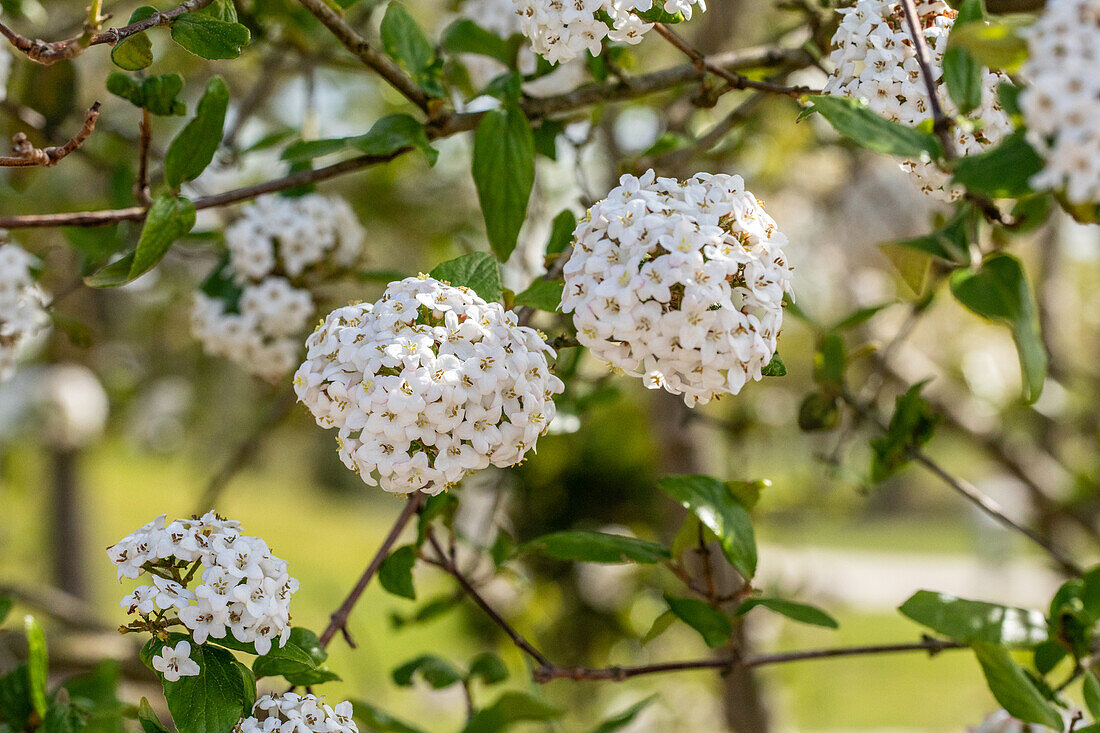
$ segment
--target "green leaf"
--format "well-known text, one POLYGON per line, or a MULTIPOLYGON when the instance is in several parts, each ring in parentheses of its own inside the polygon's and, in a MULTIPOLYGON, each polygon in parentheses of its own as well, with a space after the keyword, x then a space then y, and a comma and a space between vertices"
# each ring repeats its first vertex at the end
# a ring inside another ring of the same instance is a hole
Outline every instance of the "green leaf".
POLYGON ((482 252, 473 252, 441 263, 431 270, 430 275, 438 280, 447 282, 456 287, 463 286, 471 289, 478 295, 488 302, 499 301, 503 295, 498 262, 489 254, 482 252))
POLYGON ((515 248, 519 233, 524 221, 534 180, 534 142, 528 120, 518 106, 488 111, 478 126, 474 138, 472 171, 491 247, 500 261, 506 261, 515 248))
POLYGON ((1094 720, 1100 720, 1100 680, 1093 672, 1089 671, 1085 673, 1083 684, 1083 697, 1085 704, 1094 720))
POLYGON ((1003 647, 986 642, 975 642, 972 646, 985 676, 990 690, 996 699, 1009 714, 1023 721, 1048 727, 1061 732, 1064 728, 1063 720, 1056 710, 1051 706, 1020 667, 1012 659, 1008 651, 1003 647))
MULTIPOLYGON (((943 78, 951 98, 955 103, 961 114, 966 115, 981 104, 981 83, 983 72, 982 68, 965 48, 951 44, 949 36, 948 47, 943 56, 943 78)), ((951 35, 969 23, 980 23, 983 19, 983 12, 981 0, 965 0, 959 8, 959 12, 952 27, 951 35)))
POLYGON ((503 661, 496 654, 485 652, 472 659, 469 665, 468 679, 480 678, 485 684, 490 685, 498 684, 506 680, 509 676, 509 672, 503 661))
POLYGON ((394 113, 379 119, 366 134, 354 139, 353 145, 363 153, 380 157, 389 155, 402 148, 412 147, 422 152, 430 165, 434 166, 438 158, 438 151, 430 145, 424 126, 408 114, 394 113))
POLYGON ((1015 257, 1002 253, 993 255, 984 261, 978 270, 961 270, 951 274, 950 287, 957 300, 974 313, 1009 327, 1017 348, 1023 377, 1025 396, 1032 404, 1040 396, 1045 382, 1048 360, 1040 332, 1039 322, 1022 265, 1015 257))
POLYGON ((455 21, 444 30, 441 39, 441 46, 452 54, 474 54, 494 58, 510 68, 515 68, 517 52, 523 41, 522 34, 514 34, 508 39, 504 39, 480 26, 472 20, 463 18, 455 21))
POLYGON ((243 47, 249 45, 250 33, 247 27, 239 23, 225 21, 206 14, 190 13, 181 16, 171 23, 170 30, 172 39, 181 46, 192 53, 206 59, 233 59, 239 57, 243 47))
MULTIPOLYGON (((161 679, 166 701, 174 723, 180 733, 228 733, 242 717, 250 711, 251 702, 255 697, 255 682, 242 675, 241 666, 229 651, 209 644, 199 645, 192 643, 190 657, 199 665, 200 673, 194 676, 181 677, 178 681, 170 682, 157 673, 161 679)), ((185 634, 172 633, 166 643, 154 638, 142 652, 143 661, 151 668, 151 658, 166 645, 174 646, 181 640, 190 640, 185 634)))
POLYGON ((943 156, 942 146, 934 135, 887 120, 870 111, 866 104, 860 100, 828 95, 816 95, 809 98, 813 104, 813 110, 824 116, 837 132, 867 149, 880 153, 918 159, 924 154, 936 160, 943 156))
POLYGON ((557 138, 564 132, 565 126, 564 121, 553 119, 543 119, 532 131, 536 153, 552 160, 557 160, 557 138))
POLYGON ((970 192, 981 194, 994 198, 1007 198, 1024 196, 1033 192, 1028 181, 1043 168, 1043 161, 1026 139, 1024 131, 1017 131, 1003 140, 999 145, 987 151, 959 159, 955 166, 953 178, 954 182, 966 187, 970 192))
POLYGON ((496 701, 476 713, 463 729, 463 733, 494 733, 508 729, 515 723, 530 721, 549 721, 561 716, 560 710, 526 693, 515 691, 509 691, 503 693, 496 701))
POLYGON ((391 594, 414 600, 416 596, 415 588, 413 582, 412 571, 417 559, 417 551, 415 545, 405 545, 393 551, 383 562, 379 569, 379 580, 383 588, 391 594))
POLYGON ((773 377, 781 377, 787 375, 787 369, 783 361, 778 352, 775 352, 768 364, 763 367, 762 372, 762 376, 773 377))
POLYGON ((837 394, 842 391, 847 359, 844 342, 838 334, 832 333, 826 333, 820 337, 813 358, 813 377, 815 382, 828 392, 837 394))
POLYGON ((417 673, 434 689, 442 689, 462 681, 462 675, 448 662, 436 656, 430 655, 422 655, 411 660, 394 669, 391 674, 394 684, 405 687, 413 685, 413 678, 417 673))
POLYGON ((758 597, 749 599, 742 603, 736 611, 736 615, 742 615, 759 605, 801 623, 829 628, 838 628, 839 624, 833 617, 824 611, 811 605, 775 598, 758 597))
POLYGON ((992 603, 962 599, 949 595, 925 590, 917 592, 899 607, 899 611, 908 618, 938 633, 963 643, 984 642, 1009 646, 1031 647, 1047 640, 1047 625, 1043 614, 1037 611, 1015 608, 992 603))
POLYGON ((414 727, 395 718, 386 712, 362 700, 352 699, 354 718, 362 730, 380 733, 424 733, 421 729, 414 727))
POLYGON ((672 624, 675 620, 676 616, 671 610, 667 610, 658 615, 654 620, 646 633, 642 638, 640 643, 644 646, 665 632, 672 624))
POLYGON ((144 733, 168 733, 168 729, 162 724, 146 697, 142 697, 137 712, 137 716, 144 733))
MULTIPOLYGON (((144 31, 133 35, 114 46, 111 52, 111 58, 114 63, 121 68, 132 71, 140 70, 149 66, 153 60, 150 40, 144 31)), ((148 6, 142 6, 132 11, 127 26, 147 19, 157 12, 155 8, 148 6)))
POLYGON ((356 137, 344 137, 342 138, 330 138, 307 140, 299 140, 287 146, 280 155, 281 160, 292 162, 302 162, 349 149, 356 137))
MULTIPOLYGON (((1087 571, 1082 579, 1080 598, 1084 612, 1093 620, 1100 620, 1100 564, 1087 571)), ((0 620, 2 620, 2 614, 0 614, 0 620)))
POLYGON ((1042 643, 1035 647, 1033 658, 1035 667, 1041 675, 1046 675, 1056 667, 1069 653, 1065 647, 1057 641, 1052 640, 1042 643))
POLYGON ((48 657, 44 632, 33 616, 27 614, 24 618, 24 631, 26 636, 28 651, 28 659, 27 664, 30 698, 34 709, 40 717, 44 717, 47 711, 48 657))
POLYGON ((872 453, 871 481, 878 483, 893 475, 909 462, 911 452, 927 443, 932 437, 937 420, 928 403, 919 395, 925 381, 914 385, 896 399, 894 411, 885 436, 870 441, 872 453))
POLYGON ((198 11, 199 12, 223 21, 234 23, 238 21, 238 16, 234 2, 234 0, 215 0, 212 3, 198 11))
POLYGON ((684 23, 685 17, 682 12, 670 13, 665 10, 662 3, 654 3, 649 10, 640 12, 636 11, 637 16, 647 22, 651 23, 672 24, 684 23))
POLYGON ((4 722, 11 725, 13 731, 21 731, 26 729, 29 718, 36 713, 31 697, 30 684, 27 664, 20 664, 6 674, 0 676, 0 713, 4 722))
POLYGON ((194 204, 184 197, 175 197, 163 192, 154 201, 149 211, 140 236, 129 275, 130 281, 151 269, 163 258, 173 243, 190 231, 194 225, 196 216, 194 204))
MULTIPOLYGON (((341 679, 338 675, 331 671, 324 663, 327 658, 327 653, 320 645, 318 638, 311 630, 301 627, 294 627, 288 637, 286 644, 281 647, 273 645, 268 654, 258 657, 253 663, 252 671, 259 677, 282 676, 290 683, 296 685, 307 686, 341 679)), ((220 643, 224 640, 215 640, 220 643)))
POLYGON ((1016 72, 1027 58, 1027 43, 1018 32, 1031 20, 1023 17, 999 18, 994 23, 967 23, 952 30, 948 39, 948 46, 965 50, 971 55, 978 64, 992 69, 1016 72))
POLYGON ((197 178, 210 163, 220 143, 229 97, 228 87, 220 76, 215 76, 209 81, 197 107, 195 115, 171 142, 164 161, 165 181, 172 189, 177 189, 181 183, 197 178))
POLYGON ((6 619, 13 607, 14 603, 13 597, 5 593, 0 593, 0 624, 2 624, 6 619))
POLYGON ((973 208, 967 205, 959 207, 958 211, 944 224, 929 235, 903 240, 896 240, 881 246, 894 246, 922 252, 948 263, 963 264, 969 262, 969 250, 974 212, 973 208))
POLYGON ((700 633, 708 647, 715 648, 727 643, 732 634, 732 624, 729 618, 721 611, 700 600, 683 598, 677 598, 666 595, 665 599, 674 615, 700 633))
POLYGON ((183 87, 183 80, 180 75, 172 73, 163 75, 150 76, 143 81, 141 89, 142 100, 141 105, 152 114, 160 116, 183 116, 186 112, 186 104, 177 98, 183 87))
POLYGON ((436 56, 431 42, 403 6, 396 2, 390 2, 382 21, 380 31, 384 49, 388 55, 400 64, 426 93, 433 97, 444 97, 445 92, 441 85, 442 63, 436 56))
POLYGON ((593 729, 592 733, 612 733, 626 727, 636 719, 639 714, 658 698, 657 694, 653 694, 635 703, 621 712, 614 715, 602 721, 597 727, 593 729))
POLYGON ((928 283, 933 259, 929 254, 895 242, 888 242, 879 245, 880 249, 896 270, 904 283, 912 292, 919 296, 923 294, 928 283))
POLYGON ((661 478, 657 483, 664 492, 691 512, 701 523, 715 534, 727 559, 746 580, 750 580, 755 574, 757 562, 757 551, 751 519, 746 508, 736 499, 725 485, 712 477, 699 475, 676 475, 661 478))
POLYGON ((417 546, 422 545, 426 539, 431 524, 438 518, 442 518, 443 527, 449 528, 452 526, 454 515, 458 507, 459 500, 455 494, 448 492, 444 492, 433 496, 428 497, 419 513, 417 540, 417 546))
POLYGON ((540 277, 531 283, 529 287, 515 296, 514 302, 518 305, 523 305, 549 312, 556 311, 561 302, 564 286, 564 280, 549 280, 540 277))
POLYGON ((651 564, 670 559, 671 555, 668 550, 660 545, 631 537, 585 530, 558 531, 527 542, 527 548, 535 549, 553 558, 564 561, 604 563, 633 563, 651 564))
POLYGON ((88 711, 84 709, 84 701, 74 702, 63 695, 53 699, 50 703, 40 729, 41 733, 81 733, 88 725, 88 711))
POLYGON ((576 217, 571 210, 566 209, 559 213, 552 222, 551 231, 545 251, 547 256, 561 253, 572 243, 573 233, 576 228, 576 217))

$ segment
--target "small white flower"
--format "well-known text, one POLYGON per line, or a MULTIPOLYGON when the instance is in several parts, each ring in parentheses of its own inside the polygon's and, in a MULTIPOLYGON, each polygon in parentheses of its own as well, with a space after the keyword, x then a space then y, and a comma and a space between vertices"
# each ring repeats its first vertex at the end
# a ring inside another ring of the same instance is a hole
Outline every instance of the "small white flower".
MULTIPOLYGON (((28 345, 49 328, 50 319, 45 307, 49 299, 45 292, 35 282, 32 268, 38 263, 37 259, 15 244, 0 243, 0 380, 7 379, 14 372, 17 362, 27 349, 28 345)), ((6 67, 0 63, 0 74, 6 77, 6 67)), ((10 60, 7 53, 0 51, 1 60, 10 60)))
POLYGON ((358 728, 352 717, 353 710, 350 702, 343 701, 333 708, 323 703, 324 698, 310 694, 300 695, 290 692, 277 696, 265 695, 258 699, 252 708, 252 716, 242 719, 235 729, 236 733, 338 733, 358 733, 358 728))
POLYGON ((199 664, 190 658, 191 645, 187 640, 180 640, 174 648, 166 645, 162 648, 160 653, 152 658, 152 667, 161 673, 166 681, 174 682, 185 676, 196 676, 200 674, 199 664))

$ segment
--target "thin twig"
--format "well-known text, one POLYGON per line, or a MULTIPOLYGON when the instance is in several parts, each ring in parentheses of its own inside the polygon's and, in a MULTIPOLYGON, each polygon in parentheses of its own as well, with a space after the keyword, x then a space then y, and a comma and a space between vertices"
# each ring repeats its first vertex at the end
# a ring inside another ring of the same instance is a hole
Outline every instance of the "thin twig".
POLYGON ((955 158, 954 142, 951 135, 951 120, 945 116, 938 94, 936 80, 932 71, 932 61, 913 0, 901 0, 902 7, 908 31, 913 41, 916 58, 929 98, 929 108, 932 114, 933 129, 941 141, 946 159, 951 160, 955 158))
MULTIPOLYGON (((528 118, 535 121, 572 112, 594 104, 629 100, 665 91, 700 81, 705 75, 690 63, 633 78, 629 84, 617 81, 589 84, 564 94, 548 97, 523 99, 521 105, 528 118)), ((403 148, 384 156, 363 155, 316 169, 303 171, 262 183, 195 199, 194 203, 197 210, 235 204, 264 194, 277 192, 304 184, 320 182, 392 160, 408 152, 412 148, 403 148)), ((118 209, 52 214, 0 217, 0 228, 8 229, 68 226, 90 227, 109 225, 124 221, 143 221, 147 211, 141 207, 118 209)), ((711 57, 710 64, 730 69, 808 63, 808 58, 802 50, 764 47, 749 49, 711 57)), ((429 139, 436 140, 474 129, 485 113, 448 113, 437 118, 427 129, 429 139)))
POLYGON ((346 48, 382 77, 385 81, 431 117, 433 108, 441 108, 441 102, 437 101, 434 105, 431 98, 390 58, 373 47, 328 4, 322 0, 299 0, 300 4, 316 17, 336 38, 346 48))
POLYGON ((424 496, 420 491, 411 496, 381 545, 354 587, 339 608, 331 614, 330 622, 319 638, 321 648, 326 647, 339 630, 345 639, 352 648, 356 646, 346 627, 349 615, 405 527, 421 506, 424 496))
MULTIPOLYGON (((916 446, 907 448, 910 458, 927 469, 956 492, 965 498, 987 515, 1002 525, 1019 533, 1044 550, 1067 573, 1078 576, 1083 574, 1083 569, 1050 541, 1033 530, 1011 519, 1000 505, 968 482, 953 475, 916 446)), ((885 433, 887 425, 872 409, 846 392, 842 392, 841 398, 860 415, 885 433)))
POLYGON ((25 54, 30 59, 45 66, 61 61, 75 58, 92 46, 106 44, 114 46, 129 37, 157 26, 167 25, 180 16, 200 9, 210 4, 213 0, 187 0, 180 5, 170 10, 155 13, 148 18, 125 26, 114 28, 98 33, 90 34, 86 31, 79 36, 60 41, 50 42, 39 39, 31 39, 15 32, 0 22, 0 34, 7 38, 13 47, 25 54))
POLYGON ((759 91, 785 95, 797 98, 804 95, 813 94, 819 91, 805 86, 787 86, 771 82, 754 80, 726 68, 711 63, 703 53, 689 44, 688 42, 662 23, 656 23, 653 28, 664 38, 693 61, 697 68, 715 75, 726 81, 732 89, 753 89, 759 91))
POLYGON ((68 142, 61 146, 52 146, 40 149, 33 146, 23 132, 17 133, 13 138, 10 156, 0 157, 0 167, 52 167, 81 147, 94 130, 99 114, 100 102, 95 102, 87 112, 82 127, 68 142))

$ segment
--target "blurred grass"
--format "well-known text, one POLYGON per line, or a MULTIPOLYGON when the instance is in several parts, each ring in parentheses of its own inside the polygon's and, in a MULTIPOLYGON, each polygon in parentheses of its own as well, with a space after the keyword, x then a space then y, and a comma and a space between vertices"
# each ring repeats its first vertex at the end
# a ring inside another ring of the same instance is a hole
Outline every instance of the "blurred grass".
MULTIPOLYGON (((243 520, 245 532, 265 537, 275 553, 285 558, 302 585, 294 603, 295 624, 321 630, 401 508, 400 500, 376 491, 339 494, 326 490, 301 467, 307 464, 291 444, 264 453, 259 469, 246 471, 236 478, 218 506, 220 512, 243 520)), ((764 670, 773 710, 780 730, 891 729, 957 730, 993 707, 974 662, 964 653, 950 653, 931 660, 918 654, 808 662, 764 670)), ((326 694, 363 698, 434 731, 454 730, 461 720, 462 702, 456 693, 396 688, 388 675, 399 663, 425 652, 461 662, 484 650, 467 614, 448 614, 430 623, 395 630, 388 619, 391 612, 410 613, 417 604, 384 594, 375 582, 352 615, 350 629, 360 649, 352 651, 340 640, 333 644, 331 664, 345 680, 325 687, 326 694)), ((123 443, 108 443, 84 457, 88 563, 97 609, 111 624, 123 620, 116 601, 123 592, 101 550, 161 512, 173 517, 192 514, 201 489, 214 467, 180 456, 145 456, 123 443)), ((44 530, 45 465, 32 447, 22 446, 5 456, 3 500, 7 515, 0 547, 0 571, 5 579, 32 581, 48 571, 45 552, 50 540, 44 530)), ((868 522, 823 519, 815 522, 762 522, 760 536, 765 542, 862 548, 969 550, 971 541, 965 527, 896 520, 868 522)), ((569 709, 582 700, 586 724, 591 722, 592 709, 622 709, 625 692, 658 692, 673 711, 690 691, 717 690, 717 679, 708 673, 644 678, 628 686, 605 683, 579 689, 561 681, 541 690, 541 694, 569 709)), ((916 639, 916 628, 895 615, 863 615, 832 608, 842 623, 840 631, 821 630, 769 619, 781 629, 774 641, 775 650, 916 639)), ((447 580, 429 569, 417 572, 417 586, 420 600, 452 590, 447 580)), ((707 653, 689 632, 659 650, 680 659, 707 653)), ((513 675, 512 686, 526 686, 525 661, 510 647, 500 649, 513 675)), ((537 637, 537 607, 516 623, 537 637)), ((558 730, 584 730, 577 718, 567 718, 558 730)), ((489 701, 495 693, 482 692, 480 700, 489 701)))

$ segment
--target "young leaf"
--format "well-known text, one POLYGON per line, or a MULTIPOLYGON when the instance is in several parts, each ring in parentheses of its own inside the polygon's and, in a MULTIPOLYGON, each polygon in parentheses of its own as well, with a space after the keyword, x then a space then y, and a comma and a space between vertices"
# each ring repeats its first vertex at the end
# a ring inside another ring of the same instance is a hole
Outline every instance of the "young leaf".
POLYGON ((142 106, 152 114, 160 116, 183 116, 186 112, 186 104, 177 98, 183 87, 183 78, 178 74, 172 73, 168 74, 151 76, 143 80, 141 88, 142 106))
POLYGON ((553 220, 550 234, 545 251, 547 256, 561 253, 572 243, 573 233, 576 227, 576 217, 571 210, 566 209, 559 213, 553 220))
POLYGON ((431 655, 422 655, 411 660, 394 669, 391 676, 396 685, 406 687, 412 685, 414 675, 418 674, 434 689, 443 689, 461 681, 463 676, 448 662, 438 657, 431 655))
POLYGON ((1043 161, 1026 139, 1024 131, 1017 131, 1005 139, 997 146, 987 151, 959 159, 956 164, 953 176, 954 182, 966 187, 969 191, 995 198, 1019 197, 1033 193, 1028 181, 1043 168, 1043 161))
POLYGON ((635 703, 624 710, 602 721, 591 733, 612 733, 626 727, 631 724, 644 709, 657 699, 657 695, 653 694, 635 703))
POLYGON ((172 39, 181 46, 192 53, 206 59, 234 59, 241 55, 242 47, 249 45, 250 33, 247 27, 239 23, 226 21, 202 13, 188 13, 179 17, 171 23, 170 32, 172 39))
POLYGON ((417 559, 417 551, 414 545, 405 545, 393 551, 383 562, 379 569, 379 580, 383 588, 392 594, 413 600, 417 597, 413 582, 412 571, 417 559))
POLYGON ((883 118, 870 111, 866 104, 859 100, 828 95, 816 95, 809 97, 813 104, 812 110, 824 116, 837 132, 863 147, 875 152, 911 158, 920 158, 923 154, 938 160, 943 154, 942 146, 936 136, 883 118))
POLYGON ((963 643, 984 642, 1009 646, 1031 647, 1047 640, 1046 620, 1041 612, 958 598, 945 594, 923 590, 917 592, 898 608, 900 613, 912 620, 940 634, 963 643))
POLYGON ((404 147, 412 147, 422 152, 430 166, 434 166, 438 158, 438 151, 430 145, 424 126, 408 114, 396 113, 380 118, 367 133, 353 140, 354 146, 364 154, 379 156, 389 155, 404 147))
POLYGON ((542 536, 527 543, 527 547, 534 549, 556 559, 566 561, 604 563, 633 563, 651 564, 670 559, 670 552, 660 545, 631 537, 591 531, 572 530, 557 532, 542 536))
POLYGON ((732 625, 730 619, 721 611, 700 600, 695 599, 677 598, 666 595, 665 599, 673 614, 700 633, 708 647, 715 648, 727 643, 732 633, 732 625))
POLYGON ((167 193, 162 193, 153 203, 148 213, 135 253, 129 276, 130 281, 151 269, 163 258, 173 243, 190 231, 194 225, 196 214, 193 202, 183 197, 174 197, 167 193))
POLYGON ((564 280, 549 280, 539 277, 528 288, 515 296, 514 302, 518 305, 523 305, 550 312, 556 311, 561 302, 564 286, 564 280))
POLYGON ((515 691, 509 691, 503 693, 495 702, 475 713, 461 733, 496 733, 509 727, 514 723, 529 721, 546 721, 555 719, 561 715, 560 710, 526 693, 515 691))
POLYGON ((768 364, 764 366, 761 372, 762 376, 782 377, 787 375, 787 369, 783 361, 778 352, 775 352, 768 364))
POLYGON ((1100 720, 1100 681, 1095 674, 1090 671, 1085 673, 1083 684, 1083 697, 1085 704, 1094 720, 1100 720))
POLYGON ((972 646, 985 676, 990 690, 996 699, 1009 714, 1023 721, 1062 731, 1065 727, 1062 718, 1048 702, 1020 667, 1012 659, 1008 651, 1004 647, 986 642, 975 642, 972 646))
POLYGON ((28 656, 27 666, 30 697, 34 709, 40 717, 45 717, 47 710, 48 658, 44 632, 33 616, 27 614, 24 618, 24 630, 27 642, 28 656))
POLYGON ((432 97, 444 97, 445 93, 440 81, 442 73, 442 62, 436 58, 432 44, 408 12, 398 2, 390 2, 382 21, 380 31, 384 48, 387 54, 405 68, 421 88, 432 97))
MULTIPOLYGON (((145 32, 140 32, 127 38, 113 47, 110 55, 113 62, 121 68, 131 71, 141 70, 149 66, 153 60, 151 42, 145 32)), ((151 17, 157 10, 150 6, 142 6, 132 11, 127 25, 139 22, 151 17)))
POLYGON ((534 179, 534 144, 528 120, 518 106, 511 106, 504 110, 498 109, 487 112, 476 130, 474 139, 472 171, 491 247, 500 261, 506 261, 514 249, 525 217, 534 179))
POLYGON ((751 519, 745 507, 736 499, 725 485, 712 477, 699 475, 675 475, 662 478, 657 482, 661 490, 689 510, 701 523, 715 534, 727 559, 746 580, 750 580, 755 574, 757 562, 757 551, 751 519))
POLYGON ((142 729, 144 733, 169 733, 167 728, 160 722, 159 718, 146 698, 142 696, 137 712, 137 716, 142 729))
POLYGON ((871 441, 872 457, 871 481, 880 482, 891 476, 909 463, 911 450, 921 447, 931 439, 937 420, 928 403, 919 394, 925 383, 915 384, 896 399, 894 412, 885 436, 871 441))
POLYGON ((482 252, 473 252, 441 263, 431 270, 430 275, 439 280, 447 282, 454 286, 464 286, 470 288, 487 302, 499 301, 503 295, 498 262, 489 254, 482 252))
POLYGON ((675 620, 676 616, 670 609, 663 612, 655 618, 646 634, 642 638, 640 643, 644 646, 665 632, 672 624, 675 620))
POLYGON ((1016 345, 1024 381, 1025 398, 1032 403, 1040 396, 1045 381, 1048 359, 1040 333, 1039 323, 1023 267, 1015 257, 1003 253, 994 255, 985 260, 977 271, 961 270, 954 273, 950 280, 950 288, 958 301, 975 313, 1009 327, 1016 345))
MULTIPOLYGON (((948 47, 943 56, 943 78, 950 96, 963 116, 980 105, 982 89, 981 84, 983 70, 967 50, 959 45, 952 45, 949 35, 948 47)), ((964 0, 959 9, 951 34, 971 23, 981 23, 983 18, 982 0, 964 0)))
POLYGON ((172 189, 177 189, 181 183, 197 178, 210 163, 220 143, 229 97, 228 87, 220 76, 215 76, 209 81, 197 107, 195 115, 171 142, 164 161, 165 181, 172 189))
POLYGON ((839 624, 833 617, 824 611, 811 605, 775 598, 756 597, 746 600, 736 610, 736 615, 742 615, 759 605, 801 623, 829 628, 838 628, 839 624))
POLYGON ((969 245, 973 208, 964 205, 942 226, 928 235, 902 240, 897 240, 879 246, 894 246, 913 250, 927 254, 948 263, 963 264, 969 262, 969 245))
POLYGON ((485 652, 472 659, 469 665, 468 679, 480 678, 485 684, 490 685, 498 684, 506 680, 509 676, 509 672, 503 661, 496 654, 485 652))

